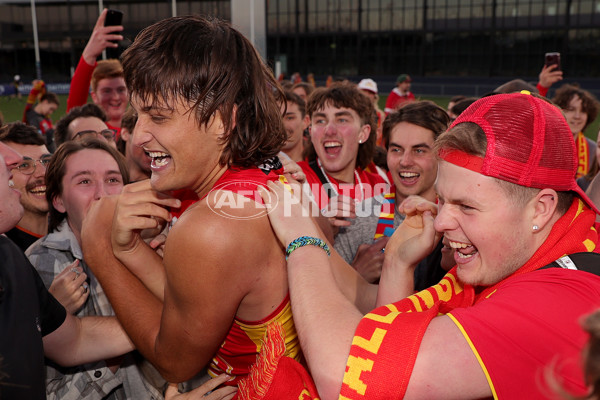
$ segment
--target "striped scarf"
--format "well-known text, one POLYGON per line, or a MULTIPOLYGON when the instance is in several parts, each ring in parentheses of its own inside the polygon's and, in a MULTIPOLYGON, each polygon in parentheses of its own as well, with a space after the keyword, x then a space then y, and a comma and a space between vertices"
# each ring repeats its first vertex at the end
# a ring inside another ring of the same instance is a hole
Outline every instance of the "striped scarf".
POLYGON ((587 140, 581 131, 576 136, 575 140, 577 151, 578 165, 576 177, 577 178, 581 177, 587 174, 590 168, 589 163, 589 145, 587 140))

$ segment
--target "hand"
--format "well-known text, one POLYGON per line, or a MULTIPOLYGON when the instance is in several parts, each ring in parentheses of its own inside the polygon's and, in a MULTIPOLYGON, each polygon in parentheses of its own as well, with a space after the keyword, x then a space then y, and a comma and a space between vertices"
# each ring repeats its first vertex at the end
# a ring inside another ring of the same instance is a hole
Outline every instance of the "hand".
POLYGON ((384 237, 377 239, 373 244, 362 244, 359 246, 354 259, 352 265, 365 280, 371 283, 378 281, 380 277, 384 259, 384 254, 383 250, 389 241, 389 237, 384 237))
POLYGON ((563 71, 557 69, 558 65, 554 64, 549 66, 544 65, 539 75, 539 84, 544 87, 549 88, 555 83, 563 79, 563 71))
POLYGON ((63 306, 71 314, 75 314, 83 306, 89 295, 89 288, 86 281, 87 276, 79 265, 79 260, 76 260, 69 265, 59 274, 55 277, 50 286, 49 291, 63 306))
POLYGON ((123 40, 123 36, 115 33, 123 30, 123 26, 120 25, 116 26, 111 26, 105 27, 104 24, 107 12, 107 9, 104 9, 97 20, 89 40, 83 51, 82 56, 86 63, 90 65, 94 65, 97 59, 106 48, 114 48, 118 47, 118 43, 114 43, 117 41, 123 40))
MULTIPOLYGON (((84 255, 84 259, 88 259, 87 254, 96 251, 100 253, 112 250, 110 242, 110 234, 112 227, 112 223, 118 198, 118 196, 104 196, 98 200, 92 201, 82 223, 81 236, 82 248, 84 255)), ((93 266, 88 263, 88 266, 93 267, 93 266)))
POLYGON ((301 236, 319 236, 319 231, 310 217, 309 208, 304 205, 301 200, 300 188, 294 189, 293 193, 288 190, 281 182, 277 181, 274 182, 268 181, 268 190, 261 186, 258 189, 268 211, 268 216, 271 224, 278 238, 285 247, 293 240, 301 236))
POLYGON ((279 157, 283 167, 284 174, 289 174, 291 178, 302 184, 306 181, 306 175, 298 164, 292 160, 286 157, 279 157))
POLYGON ((352 222, 347 219, 350 218, 356 218, 355 207, 356 209, 356 204, 354 200, 347 196, 339 195, 329 200, 329 204, 322 210, 322 214, 329 219, 330 224, 336 229, 340 227, 350 226, 352 222))
POLYGON ((34 89, 38 90, 40 92, 44 91, 45 93, 45 83, 43 80, 37 79, 32 81, 32 85, 34 89))
POLYGON ((437 213, 437 206, 434 204, 425 200, 421 202, 412 199, 411 201, 402 203, 399 209, 406 215, 405 219, 396 230, 386 246, 385 256, 396 257, 404 265, 414 268, 424 258, 432 252, 439 241, 441 234, 437 233, 434 228, 434 208, 437 213))
POLYGON ((118 199, 114 215, 111 237, 113 251, 118 259, 120 254, 131 253, 139 246, 145 244, 140 233, 146 229, 157 229, 165 221, 171 221, 171 216, 167 207, 179 208, 181 204, 180 200, 156 191, 151 188, 150 179, 126 185, 118 199))
POLYGON ((165 400, 226 400, 233 399, 238 389, 234 386, 227 386, 214 390, 216 388, 226 382, 230 378, 227 374, 222 374, 206 382, 197 388, 187 393, 179 393, 176 384, 170 383, 165 393, 165 400))

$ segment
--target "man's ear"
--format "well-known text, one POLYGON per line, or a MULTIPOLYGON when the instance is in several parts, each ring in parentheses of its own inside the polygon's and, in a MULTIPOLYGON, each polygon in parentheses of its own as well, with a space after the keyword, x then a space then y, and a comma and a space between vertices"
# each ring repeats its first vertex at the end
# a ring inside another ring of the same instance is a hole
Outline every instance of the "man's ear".
POLYGON ((55 196, 52 202, 52 203, 55 209, 61 213, 66 213, 66 209, 65 208, 61 197, 59 196, 55 196))
POLYGON ((128 129, 122 127, 120 132, 120 136, 123 140, 123 141, 127 142, 130 140, 131 136, 131 135, 128 129))
POLYGON ((233 106, 231 118, 230 130, 232 130, 236 127, 237 115, 238 106, 235 103, 233 106))
POLYGON ((361 128, 358 136, 358 140, 360 144, 364 143, 368 140, 371 130, 371 125, 369 124, 364 124, 361 128))
MULTIPOLYGON (((221 138, 230 132, 225 132, 225 124, 223 116, 219 111, 214 112, 219 118, 219 122, 218 131, 220 132, 218 136, 221 138)), ((235 128, 236 124, 237 111, 238 107, 234 104, 232 111, 231 117, 229 118, 230 122, 230 131, 231 131, 235 128)))
POLYGON ((551 222, 558 205, 558 193, 552 189, 541 189, 532 201, 533 210, 532 221, 532 226, 537 226, 539 230, 543 230, 546 225, 551 222))
POLYGON ((95 104, 98 104, 98 99, 96 94, 93 90, 90 95, 92 99, 95 104))
POLYGON ((306 114, 303 119, 303 130, 306 130, 310 125, 310 117, 306 114))

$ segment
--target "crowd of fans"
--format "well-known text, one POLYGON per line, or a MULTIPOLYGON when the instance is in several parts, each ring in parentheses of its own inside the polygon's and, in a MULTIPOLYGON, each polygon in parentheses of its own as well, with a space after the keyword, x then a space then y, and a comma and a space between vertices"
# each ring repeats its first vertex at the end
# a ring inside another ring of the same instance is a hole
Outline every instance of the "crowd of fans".
POLYGON ((123 26, 105 26, 106 9, 98 19, 72 79, 66 114, 53 124, 51 117, 60 100, 36 79, 21 121, 6 123, 0 128, 2 204, 0 211, 0 250, 5 260, 0 271, 0 311, 3 340, 0 349, 0 398, 160 399, 415 398, 575 398, 600 395, 598 312, 600 305, 600 261, 596 220, 600 201, 599 144, 582 133, 598 116, 600 104, 593 94, 575 84, 561 84, 560 65, 544 65, 535 84, 514 79, 481 98, 454 96, 446 109, 411 93, 411 76, 400 73, 382 111, 378 105, 380 95, 376 80, 328 79, 325 86, 316 87, 313 76, 275 79, 246 38, 218 18, 172 17, 144 29, 119 60, 97 60, 105 49, 117 47, 123 26), (553 98, 545 98, 552 85, 557 86, 553 98))

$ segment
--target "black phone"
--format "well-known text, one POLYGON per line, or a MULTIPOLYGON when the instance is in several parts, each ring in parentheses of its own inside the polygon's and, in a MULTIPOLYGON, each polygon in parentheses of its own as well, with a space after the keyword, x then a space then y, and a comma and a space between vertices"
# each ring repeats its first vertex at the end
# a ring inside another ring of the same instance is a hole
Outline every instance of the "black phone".
POLYGON ((561 70, 561 64, 560 53, 558 52, 549 52, 545 54, 545 66, 556 65, 557 65, 557 69, 555 70, 561 70))
POLYGON ((122 23, 123 12, 113 9, 108 9, 106 14, 104 26, 114 26, 121 25, 122 23))

